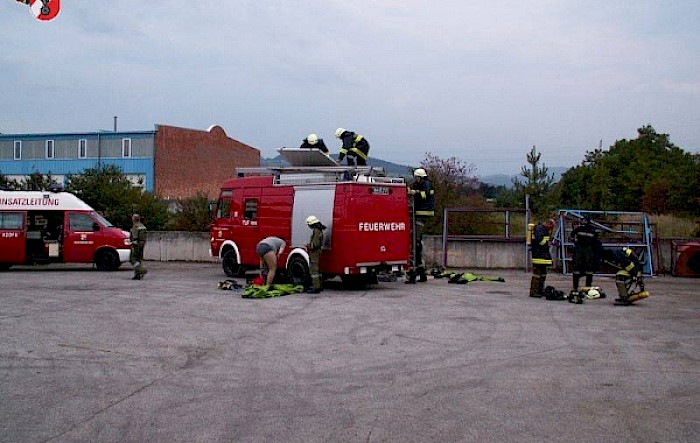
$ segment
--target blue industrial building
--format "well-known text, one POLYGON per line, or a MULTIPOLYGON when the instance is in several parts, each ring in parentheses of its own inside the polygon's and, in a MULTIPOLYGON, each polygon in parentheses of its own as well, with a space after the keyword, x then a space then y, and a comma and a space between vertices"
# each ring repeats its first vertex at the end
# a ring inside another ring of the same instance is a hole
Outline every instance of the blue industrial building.
POLYGON ((110 165, 118 166, 133 183, 149 191, 154 191, 154 163, 156 130, 150 131, 59 133, 27 134, 0 134, 0 173, 11 179, 21 180, 36 172, 46 175, 50 174, 58 182, 65 181, 66 175, 79 174, 86 169, 110 165))

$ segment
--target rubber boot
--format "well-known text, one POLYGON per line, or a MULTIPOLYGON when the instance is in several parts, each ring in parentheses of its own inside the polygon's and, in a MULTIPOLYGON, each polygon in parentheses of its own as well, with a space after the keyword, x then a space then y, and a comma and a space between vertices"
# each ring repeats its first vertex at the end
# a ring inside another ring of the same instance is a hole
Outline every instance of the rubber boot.
POLYGON ((578 292, 580 279, 581 278, 581 274, 574 272, 573 275, 573 290, 578 292))
POLYGON ((627 289, 625 283, 625 281, 621 280, 616 280, 616 284, 618 295, 618 299, 616 299, 616 301, 621 302, 626 302, 628 297, 627 289))
POLYGON ((414 271, 409 271, 406 275, 407 279, 405 282, 405 284, 415 284, 416 282, 416 275, 414 271))
POLYGON ((543 292, 539 292, 540 284, 540 280, 539 276, 533 275, 531 278, 531 283, 529 296, 531 297, 535 297, 539 298, 542 297, 543 292))
POLYGON ((585 280, 587 288, 592 286, 593 275, 591 274, 586 274, 585 280))
POLYGON ((427 277, 425 271, 426 270, 422 267, 419 267, 417 270, 418 278, 417 282, 427 282, 427 277))

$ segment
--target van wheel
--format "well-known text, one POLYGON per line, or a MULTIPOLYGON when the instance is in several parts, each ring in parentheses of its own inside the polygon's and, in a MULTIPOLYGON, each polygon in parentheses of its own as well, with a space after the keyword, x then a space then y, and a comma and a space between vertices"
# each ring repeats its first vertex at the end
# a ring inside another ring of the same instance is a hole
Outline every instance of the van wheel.
POLYGON ((311 280, 309 266, 305 258, 299 255, 294 255, 289 261, 287 269, 289 278, 294 285, 310 286, 311 280))
POLYGON ((95 265, 99 271, 112 271, 117 269, 121 265, 118 254, 114 251, 109 249, 98 251, 95 257, 95 265))
POLYGON ((226 275, 230 277, 234 277, 239 276, 241 271, 241 267, 238 262, 235 250, 230 249, 223 255, 222 259, 222 263, 223 269, 226 275))

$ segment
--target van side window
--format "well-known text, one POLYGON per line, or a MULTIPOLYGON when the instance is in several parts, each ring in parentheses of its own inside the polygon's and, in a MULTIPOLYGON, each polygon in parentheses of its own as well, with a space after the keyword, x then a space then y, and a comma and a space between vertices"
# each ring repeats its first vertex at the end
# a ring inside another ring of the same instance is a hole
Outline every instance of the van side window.
POLYGON ((244 219, 249 220, 257 220, 258 204, 258 199, 245 199, 244 219))
POLYGON ((23 225, 23 220, 22 213, 0 213, 0 229, 5 230, 18 230, 22 229, 23 225))
POLYGON ((93 232, 93 224, 95 223, 91 217, 87 214, 77 213, 69 214, 69 221, 70 231, 77 232, 93 232))

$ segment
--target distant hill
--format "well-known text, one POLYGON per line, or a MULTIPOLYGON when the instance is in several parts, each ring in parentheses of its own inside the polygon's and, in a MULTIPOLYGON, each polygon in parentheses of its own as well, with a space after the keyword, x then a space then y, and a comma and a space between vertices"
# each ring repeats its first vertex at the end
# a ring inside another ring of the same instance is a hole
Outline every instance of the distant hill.
MULTIPOLYGON (((412 167, 399 164, 371 157, 368 159, 369 166, 373 166, 382 167, 387 175, 409 178, 412 176, 412 167)), ((484 183, 496 186, 512 187, 512 179, 516 177, 521 177, 519 173, 511 175, 505 174, 494 174, 481 177, 478 179, 484 183)), ((261 167, 283 167, 288 165, 284 159, 279 155, 273 158, 261 158, 261 167)), ((554 175, 555 181, 558 181, 563 173, 570 169, 567 167, 548 167, 550 174, 554 175)), ((337 160, 337 155, 332 155, 333 158, 337 160)))
MULTIPOLYGON (((496 186, 504 186, 509 187, 513 187, 512 180, 517 177, 522 180, 524 178, 519 174, 510 175, 504 174, 495 174, 484 176, 479 178, 480 181, 484 183, 496 186)), ((547 167, 549 171, 549 174, 554 176, 555 183, 561 178, 561 175, 570 169, 569 167, 547 167)))

